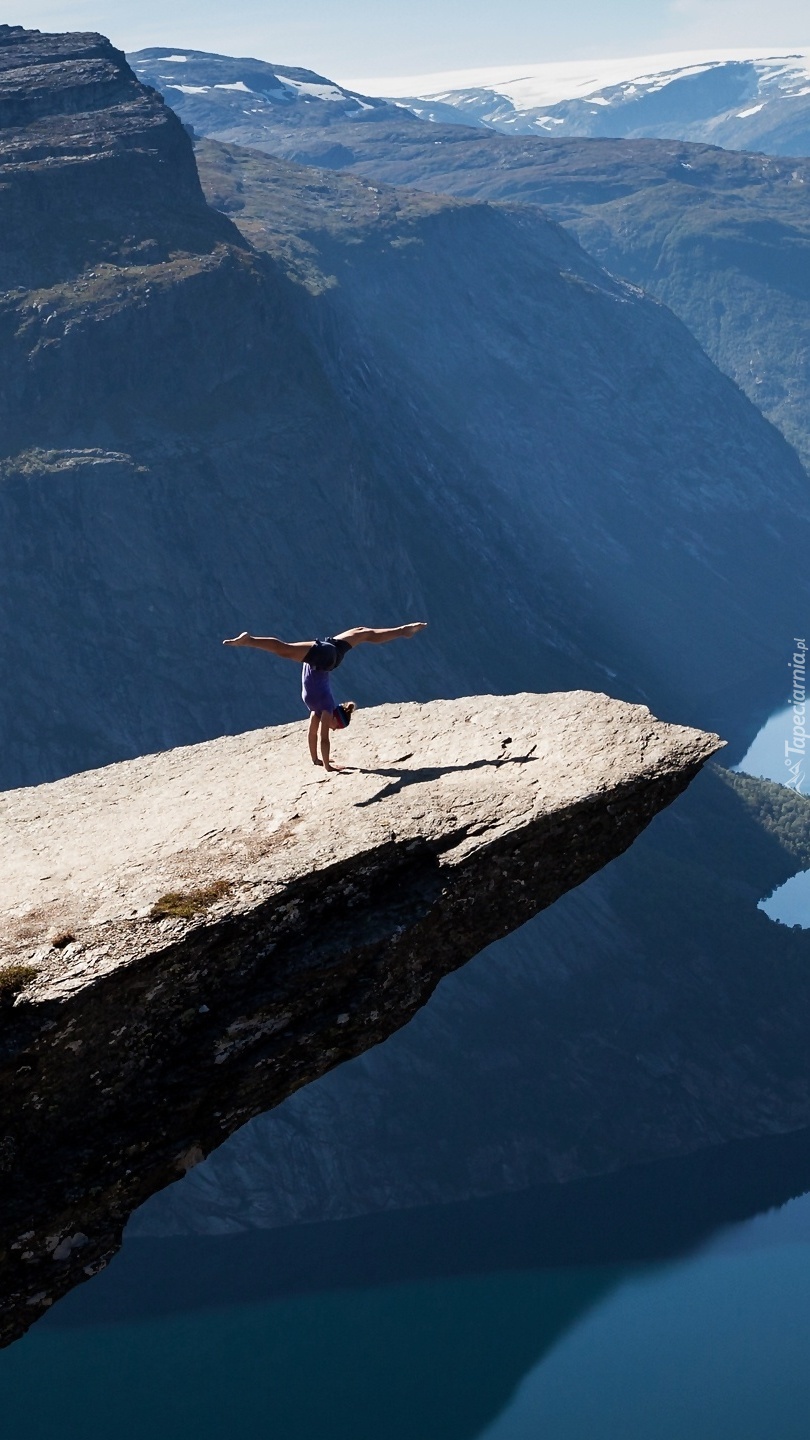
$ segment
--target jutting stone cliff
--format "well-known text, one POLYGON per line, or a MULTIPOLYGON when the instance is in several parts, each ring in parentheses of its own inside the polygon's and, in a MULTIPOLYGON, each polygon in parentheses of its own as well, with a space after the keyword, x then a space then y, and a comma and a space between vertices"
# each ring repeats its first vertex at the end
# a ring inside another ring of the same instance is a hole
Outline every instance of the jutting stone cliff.
POLYGON ((126 1218, 147 1196, 177 1178, 246 1121, 340 1062, 381 1041, 422 1007, 441 978, 620 854, 722 744, 716 736, 660 722, 646 709, 581 691, 387 706, 368 712, 339 741, 344 772, 328 777, 310 764, 298 725, 253 732, 159 754, 0 797, 0 860, 6 1002, 0 1021, 2 1339, 10 1342, 58 1296, 102 1267, 116 1250, 126 1218))

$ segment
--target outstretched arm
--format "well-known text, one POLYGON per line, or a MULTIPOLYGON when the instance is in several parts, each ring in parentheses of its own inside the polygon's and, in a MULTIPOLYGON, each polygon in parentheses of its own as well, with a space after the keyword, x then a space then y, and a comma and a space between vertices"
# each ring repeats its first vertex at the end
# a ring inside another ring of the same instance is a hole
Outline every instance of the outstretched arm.
POLYGON ((364 643, 385 643, 400 638, 409 638, 426 628, 427 622, 419 622, 391 628, 380 628, 358 627, 342 632, 333 638, 347 641, 352 647, 364 643))
POLYGON ((247 646, 264 650, 281 657, 301 663, 305 660, 307 654, 313 645, 315 641, 294 642, 290 643, 282 641, 274 637, 254 637, 247 632, 243 632, 238 636, 232 639, 225 639, 222 643, 227 646, 247 646))

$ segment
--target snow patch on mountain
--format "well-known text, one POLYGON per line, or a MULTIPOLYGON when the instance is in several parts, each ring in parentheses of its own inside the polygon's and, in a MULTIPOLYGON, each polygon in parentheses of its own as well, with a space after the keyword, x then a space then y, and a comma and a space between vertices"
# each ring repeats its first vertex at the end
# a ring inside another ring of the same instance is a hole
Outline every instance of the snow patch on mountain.
POLYGON ((345 101, 346 93, 335 85, 328 83, 317 84, 288 77, 280 70, 279 73, 284 82, 285 86, 296 91, 299 95, 310 96, 326 101, 345 101))

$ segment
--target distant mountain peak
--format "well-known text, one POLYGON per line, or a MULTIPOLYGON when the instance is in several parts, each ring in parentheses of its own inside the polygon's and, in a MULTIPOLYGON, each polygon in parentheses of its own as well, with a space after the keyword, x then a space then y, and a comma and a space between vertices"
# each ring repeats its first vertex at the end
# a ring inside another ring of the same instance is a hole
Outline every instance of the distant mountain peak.
POLYGON ((720 144, 728 148, 765 149, 773 153, 806 154, 810 146, 810 48, 775 47, 769 50, 741 49, 684 52, 598 61, 556 62, 352 81, 370 94, 395 100, 423 119, 480 126, 515 134, 628 138, 676 138, 720 144))
MULTIPOLYGON (((208 133, 216 133, 211 127, 212 114, 219 114, 224 139, 230 122, 246 115, 256 115, 258 124, 262 114, 313 110, 360 116, 370 112, 389 112, 388 102, 378 98, 369 98, 345 88, 319 73, 300 67, 272 63, 249 57, 233 57, 191 49, 155 47, 129 54, 128 59, 139 79, 173 100, 180 96, 192 98, 202 109, 205 123, 195 122, 208 133)), ((194 126, 194 113, 187 116, 194 126)))

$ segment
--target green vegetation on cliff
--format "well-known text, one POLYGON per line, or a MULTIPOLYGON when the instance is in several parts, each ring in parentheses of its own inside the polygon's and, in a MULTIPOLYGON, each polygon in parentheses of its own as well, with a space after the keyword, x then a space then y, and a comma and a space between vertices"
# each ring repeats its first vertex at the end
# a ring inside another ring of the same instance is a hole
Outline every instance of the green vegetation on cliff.
MULTIPOLYGON (((799 868, 810 868, 810 798, 788 787, 763 778, 732 772, 716 764, 712 769, 730 789, 765 835, 777 839, 785 855, 792 862, 799 861, 799 868)), ((791 863, 790 874, 798 867, 791 863)))

